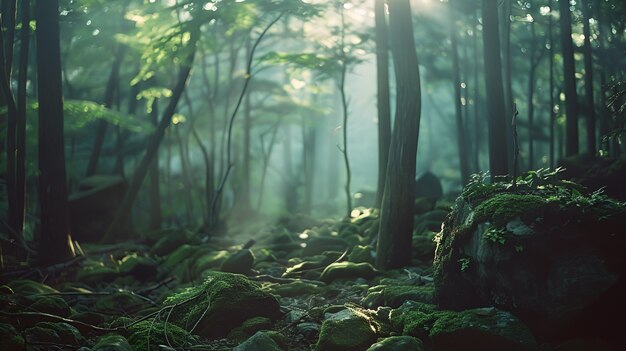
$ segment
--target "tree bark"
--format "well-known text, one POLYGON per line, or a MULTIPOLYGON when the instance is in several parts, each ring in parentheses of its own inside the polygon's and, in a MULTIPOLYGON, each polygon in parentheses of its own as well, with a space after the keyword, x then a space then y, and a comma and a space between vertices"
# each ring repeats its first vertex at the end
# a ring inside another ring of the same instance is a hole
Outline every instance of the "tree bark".
POLYGON ((455 115, 457 138, 457 148, 459 159, 461 182, 463 186, 469 182, 469 168, 466 150, 467 149, 463 119, 460 70, 458 48, 457 38, 456 15, 454 7, 456 2, 452 0, 449 4, 450 35, 451 41, 452 71, 452 81, 454 85, 455 111, 455 115))
POLYGON ((387 164, 391 135, 391 120, 390 103, 389 80, 388 43, 388 37, 385 10, 385 0, 375 0, 375 27, 376 49, 377 77, 377 97, 378 119, 378 174, 377 191, 375 203, 375 207, 380 208, 382 201, 384 190, 387 164))
POLYGON ((565 156, 572 156, 579 153, 578 124, 578 101, 576 89, 575 72, 574 51, 572 39, 571 16, 569 1, 559 1, 560 17, 560 35, 562 48, 565 102, 566 112, 566 145, 565 156))
MULTIPOLYGON (((159 164, 158 155, 155 155, 154 159, 150 166, 150 175, 149 204, 149 223, 148 228, 151 230, 156 230, 161 229, 162 219, 161 204, 159 170, 159 164)), ((154 126, 158 127, 158 99, 154 99, 152 103, 151 119, 154 126)))
POLYGON ((584 43, 583 47, 585 74, 584 76, 587 119, 586 130, 587 152, 593 156, 596 154, 596 119, 594 98, 593 77, 593 61, 592 50, 590 41, 591 37, 590 25, 589 21, 591 17, 591 10, 589 0, 585 0, 581 2, 583 18, 583 25, 584 43))
POLYGON ((58 0, 37 0, 35 13, 37 24, 36 36, 37 42, 37 52, 39 111, 39 181, 40 223, 39 258, 42 263, 60 262, 74 256, 73 247, 69 226, 64 147, 62 82, 61 78, 60 41, 58 0))
POLYGON ((381 211, 378 238, 376 263, 378 267, 387 269, 401 267, 410 263, 412 234, 414 217, 414 198, 416 157, 419 131, 421 102, 420 77, 412 24, 412 14, 409 0, 394 0, 389 2, 390 19, 389 24, 392 51, 396 81, 396 108, 393 133, 390 148, 385 187, 381 211))
POLYGON ((550 166, 552 169, 555 165, 555 127, 556 117, 554 109, 555 105, 554 96, 554 48, 553 25, 553 0, 549 0, 548 4, 550 11, 548 15, 548 21, 549 59, 549 104, 550 102, 549 111, 550 115, 549 124, 550 122, 549 131, 549 154, 550 166))
POLYGON ((499 31, 498 23, 497 0, 482 0, 483 22, 483 29, 485 76, 486 93, 488 102, 489 140, 489 152, 490 172, 492 177, 503 176, 508 174, 508 163, 507 140, 506 134, 502 132, 507 128, 505 105, 502 81, 502 73, 500 56, 499 31))

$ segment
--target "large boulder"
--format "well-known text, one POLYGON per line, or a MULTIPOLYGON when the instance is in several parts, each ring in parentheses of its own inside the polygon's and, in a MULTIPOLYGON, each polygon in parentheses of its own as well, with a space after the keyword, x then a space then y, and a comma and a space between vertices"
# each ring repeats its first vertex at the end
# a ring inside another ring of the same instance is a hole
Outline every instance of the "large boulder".
POLYGON ((433 200, 437 200, 443 196, 443 190, 440 179, 432 173, 427 171, 417 177, 415 184, 415 198, 428 198, 433 200))
POLYGON ((336 313, 332 314, 323 322, 315 351, 354 351, 365 350, 377 339, 378 327, 370 317, 358 310, 352 309, 344 309, 336 313))
POLYGON ((197 324, 194 333, 203 337, 211 338, 226 336, 230 331, 244 322, 254 317, 266 317, 274 320, 281 316, 280 307, 275 297, 241 275, 228 273, 211 272, 203 284, 182 291, 167 298, 166 304, 175 306, 170 321, 182 327, 197 324))
POLYGON ((436 239, 438 243, 434 263, 435 301, 445 308, 460 309, 483 306, 492 306, 515 313, 542 335, 556 336, 565 333, 591 332, 591 329, 606 330, 613 328, 607 314, 623 314, 624 306, 624 270, 625 232, 624 205, 598 193, 584 194, 576 184, 539 178, 535 175, 515 187, 507 183, 471 184, 457 200, 455 207, 436 239))

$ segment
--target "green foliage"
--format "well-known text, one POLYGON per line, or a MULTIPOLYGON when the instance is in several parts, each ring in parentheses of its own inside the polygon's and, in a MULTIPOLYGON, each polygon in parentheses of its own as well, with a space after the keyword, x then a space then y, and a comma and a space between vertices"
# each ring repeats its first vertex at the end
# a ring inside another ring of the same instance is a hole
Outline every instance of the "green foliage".
MULTIPOLYGON (((502 228, 492 227, 485 231, 486 232, 482 235, 484 240, 488 240, 494 243, 498 243, 502 245, 506 242, 506 229, 502 228)), ((464 271, 463 267, 461 271, 464 271)))
POLYGON ((130 334, 128 337, 128 341, 134 350, 158 350, 162 349, 162 344, 171 348, 185 348, 197 343, 197 338, 178 326, 170 323, 157 320, 148 320, 137 323, 129 328, 130 334))
POLYGON ((460 269, 463 273, 464 272, 469 268, 471 261, 471 259, 467 257, 462 258, 458 259, 458 263, 460 264, 460 269))

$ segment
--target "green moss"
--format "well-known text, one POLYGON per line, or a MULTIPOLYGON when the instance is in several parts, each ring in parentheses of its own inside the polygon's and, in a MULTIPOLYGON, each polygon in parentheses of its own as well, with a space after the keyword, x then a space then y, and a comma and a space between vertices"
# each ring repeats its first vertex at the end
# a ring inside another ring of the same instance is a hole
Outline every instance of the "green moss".
POLYGON ((110 335, 103 336, 98 339, 96 345, 90 351, 132 351, 131 345, 129 343, 123 336, 115 334, 108 334, 110 335))
POLYGON ((352 279, 361 278, 370 279, 374 277, 375 273, 374 267, 368 263, 356 263, 345 261, 347 262, 339 262, 333 263, 326 267, 323 272, 320 279, 325 282, 331 282, 337 279, 352 279))
POLYGON ((367 308, 373 308, 381 306, 387 306, 393 308, 397 308, 406 301, 416 301, 420 302, 431 303, 434 287, 431 285, 426 286, 404 285, 378 285, 368 289, 368 295, 361 301, 367 308))
POLYGON ((240 326, 234 329, 229 333, 228 337, 233 339, 242 340, 249 337, 257 332, 262 330, 266 330, 270 329, 273 325, 272 319, 265 317, 254 317, 248 320, 247 320, 240 326))
POLYGON ((391 337, 385 338, 372 345, 367 351, 409 351, 407 350, 416 351, 422 351, 424 348, 423 344, 421 340, 414 337, 408 336, 393 336, 391 337))
POLYGON ((475 215, 474 220, 478 222, 488 221, 498 225, 505 225, 507 221, 520 216, 526 215, 530 213, 536 213, 543 208, 548 203, 542 197, 535 195, 525 195, 502 193, 504 194, 498 194, 482 203, 475 208, 475 215))
POLYGON ((370 317, 363 313, 354 310, 348 309, 335 314, 323 322, 315 351, 353 351, 362 350, 366 348, 376 340, 377 330, 370 317))
POLYGON ((358 245, 353 248, 348 257, 348 261, 356 263, 368 263, 373 264, 374 262, 373 248, 370 246, 358 245))
POLYGON ((76 327, 66 323, 39 322, 32 328, 27 329, 26 333, 28 342, 36 341, 41 342, 55 343, 69 345, 81 345, 84 341, 84 339, 76 327))
POLYGON ((27 295, 35 294, 56 293, 59 291, 47 285, 30 280, 16 280, 6 284, 16 293, 27 295))
POLYGON ((61 298, 56 296, 44 296, 38 297, 35 302, 29 306, 29 310, 38 312, 47 313, 55 315, 62 317, 67 317, 72 313, 71 309, 67 303, 61 298))
POLYGON ((154 320, 147 320, 137 323, 129 328, 128 342, 132 347, 133 350, 143 350, 147 351, 154 350, 160 350, 160 345, 165 345, 177 348, 192 344, 197 343, 197 339, 193 336, 183 329, 173 324, 154 320))
POLYGON ((170 321, 182 327, 191 326, 197 323, 196 334, 211 338, 225 335, 248 319, 255 317, 267 317, 272 319, 280 317, 279 305, 276 299, 269 293, 260 289, 257 285, 240 275, 227 273, 211 272, 203 284, 188 288, 167 298, 165 302, 168 306, 178 304, 173 311, 170 321))
POLYGON ((292 297, 306 295, 314 295, 320 292, 320 288, 313 284, 307 283, 300 281, 296 281, 286 284, 279 284, 273 285, 267 288, 271 293, 278 295, 282 297, 292 297))

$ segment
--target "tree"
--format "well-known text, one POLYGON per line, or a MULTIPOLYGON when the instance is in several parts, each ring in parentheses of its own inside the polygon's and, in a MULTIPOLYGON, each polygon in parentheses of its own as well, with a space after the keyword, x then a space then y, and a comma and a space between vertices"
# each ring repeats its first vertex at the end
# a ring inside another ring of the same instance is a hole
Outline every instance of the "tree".
POLYGON ((45 263, 50 263, 65 260, 73 255, 73 246, 69 226, 65 164, 63 102, 62 91, 58 0, 37 0, 35 10, 37 25, 36 31, 39 109, 39 185, 40 221, 39 260, 45 263))
POLYGON ((490 172, 492 177, 508 175, 508 160, 506 134, 502 132, 506 130, 506 118, 507 114, 505 110, 500 53, 497 0, 482 0, 483 22, 483 32, 486 94, 488 103, 489 147, 489 152, 490 172))
POLYGON ((410 262, 413 225, 415 176, 416 157, 419 131, 421 102, 420 79, 419 69, 412 27, 412 15, 409 0, 394 0, 389 2, 389 20, 390 40, 396 80, 396 107, 393 134, 391 140, 385 187, 381 210, 376 263, 379 268, 396 268, 406 265, 410 262))
POLYGON ((452 81, 454 85, 455 115, 457 134, 457 145, 459 160, 462 185, 466 185, 469 180, 469 170, 468 157, 465 151, 467 149, 466 144, 465 132, 463 124, 463 118, 461 90, 461 84, 458 49, 457 38, 456 13, 454 7, 455 1, 451 1, 449 4, 449 11, 451 47, 452 65, 452 81))
POLYGON ((375 0, 375 29, 376 51, 377 75, 377 97, 378 119, 378 174, 377 191, 375 203, 375 208, 380 208, 384 192, 387 163, 388 158, 391 134, 391 125, 389 87, 388 38, 386 19, 385 16, 385 0, 375 0))
POLYGON ((587 113, 586 137, 587 143, 587 152, 591 155, 595 155, 596 151, 596 121, 594 97, 593 78, 593 61, 591 45, 591 32, 590 28, 591 10, 589 0, 586 0, 581 2, 583 18, 583 27, 584 43, 583 47, 585 74, 584 76, 586 109, 587 113))
POLYGON ((574 51, 572 38, 571 19, 570 5, 568 0, 559 0, 560 20, 560 36, 562 49, 563 61, 564 88, 566 115, 566 145, 565 156, 571 156, 579 153, 578 126, 578 101, 576 89, 574 51))

